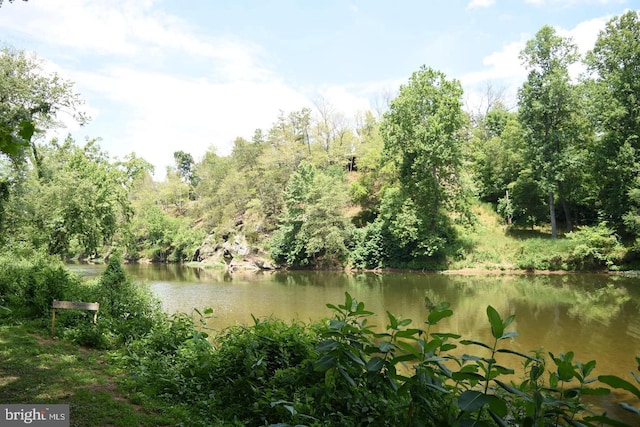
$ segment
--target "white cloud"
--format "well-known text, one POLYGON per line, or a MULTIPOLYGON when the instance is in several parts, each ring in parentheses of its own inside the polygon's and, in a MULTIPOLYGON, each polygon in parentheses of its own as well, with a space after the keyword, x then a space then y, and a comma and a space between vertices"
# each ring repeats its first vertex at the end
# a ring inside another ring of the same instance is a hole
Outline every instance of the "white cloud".
POLYGON ((359 111, 366 111, 371 108, 368 97, 358 94, 357 92, 346 86, 327 85, 322 87, 318 90, 319 95, 325 99, 333 106, 342 113, 350 116, 359 111))
POLYGON ((596 18, 586 21, 581 22, 572 29, 568 30, 561 28, 556 28, 557 33, 561 36, 566 37, 571 37, 578 48, 580 54, 584 55, 589 50, 593 48, 597 39, 599 32, 604 29, 606 24, 611 18, 611 16, 604 16, 602 17, 596 18))
MULTIPOLYGON (((527 40, 531 39, 534 35, 522 34, 519 40, 504 45, 502 49, 492 53, 483 59, 484 69, 466 74, 459 78, 465 89, 466 102, 470 109, 474 109, 483 102, 484 91, 488 84, 499 84, 504 90, 507 106, 515 106, 517 90, 522 83, 526 79, 527 73, 519 58, 520 51, 524 48, 527 40)), ((557 33, 564 37, 571 37, 578 48, 579 52, 583 55, 594 46, 598 35, 610 18, 609 15, 581 22, 571 29, 556 28, 557 33)), ((571 66, 569 70, 571 76, 575 81, 585 70, 583 63, 577 63, 571 66)))
POLYGON ((307 102, 305 97, 277 80, 267 81, 242 81, 219 83, 205 79, 188 79, 164 74, 125 68, 112 68, 100 73, 76 73, 75 78, 78 84, 120 106, 129 117, 123 128, 115 132, 119 139, 115 141, 104 140, 110 147, 109 151, 118 156, 134 151, 156 166, 156 176, 162 177, 166 166, 172 163, 173 152, 179 149, 190 153, 197 158, 205 153, 210 146, 215 146, 218 153, 224 155, 230 152, 233 140, 238 136, 250 137, 256 128, 268 128, 275 119, 280 109, 287 111, 300 108, 307 102))
POLYGON ((0 28, 5 28, 59 48, 67 48, 69 57, 75 54, 115 58, 128 61, 151 62, 155 59, 177 53, 205 58, 217 63, 219 70, 218 78, 263 78, 266 71, 260 68, 257 60, 261 52, 257 45, 226 38, 206 39, 187 23, 173 16, 168 15, 153 8, 154 1, 138 1, 114 0, 107 2, 96 0, 66 0, 62 2, 35 2, 27 8, 6 8, 10 13, 0 14, 0 28))
POLYGON ((519 53, 525 47, 527 36, 521 34, 521 39, 507 44, 499 51, 494 52, 484 58, 483 61, 484 69, 463 75, 460 79, 463 84, 467 86, 472 86, 490 80, 501 80, 509 82, 522 80, 527 74, 523 67, 519 58, 519 53))
MULTIPOLYGON (((570 37, 576 45, 581 56, 583 56, 594 47, 600 31, 604 29, 611 16, 604 16, 579 23, 577 26, 572 29, 568 30, 560 28, 556 28, 557 33, 563 37, 570 37)), ((585 64, 578 62, 569 66, 569 72, 572 79, 577 80, 586 70, 585 64)))
POLYGON ((468 10, 470 10, 478 8, 484 8, 492 6, 495 4, 495 0, 471 0, 468 4, 466 8, 468 10))
POLYGON ((60 137, 74 131, 77 139, 82 139, 87 130, 97 128, 108 131, 98 136, 104 138, 103 145, 112 155, 122 157, 133 150, 156 166, 156 176, 162 179, 166 165, 172 164, 174 151, 181 149, 199 157, 213 144, 220 154, 229 154, 233 139, 238 136, 250 136, 256 128, 268 128, 276 118, 279 110, 295 110, 309 103, 304 95, 286 85, 262 61, 263 53, 260 46, 228 38, 204 37, 184 22, 153 9, 154 1, 130 2, 119 0, 104 2, 97 0, 66 0, 60 3, 35 2, 28 8, 11 7, 0 16, 0 27, 37 40, 44 45, 43 56, 56 57, 58 62, 47 60, 48 68, 73 81, 90 104, 87 108, 94 120, 85 131, 67 120, 69 127, 58 131, 60 137), (195 60, 203 66, 202 78, 186 76, 169 66, 174 62, 195 60), (113 123, 104 123, 107 116, 118 119, 113 123))

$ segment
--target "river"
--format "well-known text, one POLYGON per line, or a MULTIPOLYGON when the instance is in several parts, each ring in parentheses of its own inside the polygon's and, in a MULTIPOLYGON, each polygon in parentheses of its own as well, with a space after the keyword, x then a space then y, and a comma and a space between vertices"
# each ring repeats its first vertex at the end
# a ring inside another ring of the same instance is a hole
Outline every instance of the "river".
MULTIPOLYGON (((555 353, 575 351, 575 360, 586 362, 593 359, 597 361, 596 374, 616 374, 634 383, 628 371, 635 369, 634 356, 640 356, 640 278, 601 274, 503 275, 471 275, 408 273, 355 273, 306 271, 302 272, 228 272, 190 268, 177 265, 126 265, 127 272, 148 286, 169 313, 180 311, 190 313, 194 309, 212 308, 215 317, 208 320, 208 326, 218 330, 237 323, 250 324, 253 316, 260 318, 271 316, 286 320, 315 321, 331 315, 326 303, 341 304, 346 291, 376 314, 371 323, 384 327, 387 323, 386 310, 399 317, 412 319, 417 328, 426 319, 425 296, 435 302, 448 301, 455 315, 441 322, 437 331, 458 333, 466 337, 491 343, 491 332, 486 316, 486 307, 491 304, 504 318, 515 313, 515 321, 509 329, 517 331, 520 335, 504 345, 524 353, 537 349, 555 353)), ((84 276, 98 275, 104 266, 76 265, 70 268, 84 276)))

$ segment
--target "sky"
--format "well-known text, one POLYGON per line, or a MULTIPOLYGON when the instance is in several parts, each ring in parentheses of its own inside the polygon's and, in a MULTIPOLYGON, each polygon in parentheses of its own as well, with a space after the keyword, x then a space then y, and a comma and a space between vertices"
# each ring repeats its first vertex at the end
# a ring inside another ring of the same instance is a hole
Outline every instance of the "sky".
POLYGON ((155 177, 162 180, 176 150, 187 151, 198 161, 209 149, 222 156, 230 153, 235 137, 250 138, 256 129, 269 129, 281 111, 290 112, 322 102, 351 118, 366 110, 379 111, 384 102, 424 64, 462 82, 465 107, 472 112, 482 107, 486 91, 502 92, 508 106, 515 108, 515 96, 527 73, 518 57, 525 44, 544 25, 551 25, 564 37, 571 37, 583 54, 592 48, 599 32, 610 18, 640 7, 640 0, 455 0, 443 1, 395 0, 196 0, 184 1, 154 0, 17 0, 0 6, 0 44, 38 54, 44 69, 71 81, 85 102, 82 107, 93 120, 81 128, 68 117, 60 118, 67 126, 57 132, 60 138, 70 134, 81 144, 87 139, 101 138, 100 146, 116 159, 133 152, 155 165, 155 177))

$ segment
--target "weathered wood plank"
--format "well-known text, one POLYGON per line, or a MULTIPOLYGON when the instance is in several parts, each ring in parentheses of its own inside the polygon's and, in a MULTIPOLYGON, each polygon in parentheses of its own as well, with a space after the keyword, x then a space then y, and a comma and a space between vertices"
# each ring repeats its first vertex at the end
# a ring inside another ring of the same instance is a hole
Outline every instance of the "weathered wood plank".
POLYGON ((93 311, 99 311, 99 302, 90 303, 84 302, 66 301, 62 301, 54 300, 51 308, 72 309, 84 310, 93 311))

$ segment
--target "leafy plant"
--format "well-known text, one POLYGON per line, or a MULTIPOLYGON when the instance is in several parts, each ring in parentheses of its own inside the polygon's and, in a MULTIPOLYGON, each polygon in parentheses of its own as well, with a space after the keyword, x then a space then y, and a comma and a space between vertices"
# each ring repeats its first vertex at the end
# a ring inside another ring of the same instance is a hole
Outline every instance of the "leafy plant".
MULTIPOLYGON (((631 383, 617 376, 611 375, 602 375, 598 377, 599 381, 605 384, 618 389, 624 390, 631 393, 640 400, 640 389, 631 383)), ((640 420, 640 408, 637 406, 633 406, 625 402, 623 402, 619 405, 626 410, 631 412, 639 416, 639 422, 640 420)), ((632 370, 631 373, 637 383, 640 384, 640 375, 632 370)), ((640 372, 640 357, 635 357, 638 372, 640 372)))

